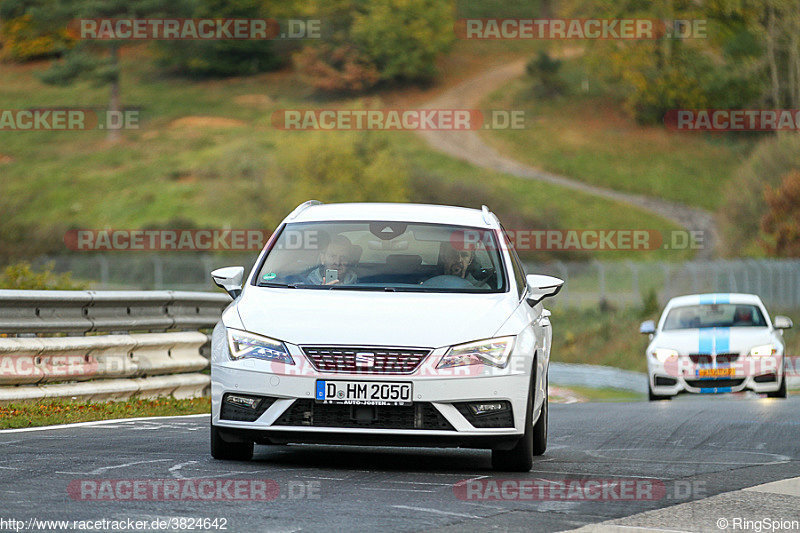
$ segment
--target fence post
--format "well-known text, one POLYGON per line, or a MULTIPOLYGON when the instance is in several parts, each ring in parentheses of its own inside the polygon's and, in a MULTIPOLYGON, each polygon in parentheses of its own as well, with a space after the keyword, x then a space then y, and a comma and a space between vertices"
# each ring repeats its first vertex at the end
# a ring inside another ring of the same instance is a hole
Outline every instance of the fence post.
POLYGON ((154 270, 154 285, 157 290, 163 288, 163 263, 161 259, 158 255, 154 255, 151 260, 153 264, 154 270))
POLYGON ((109 281, 109 264, 107 259, 104 254, 99 254, 97 258, 100 268, 100 288, 107 288, 109 281))

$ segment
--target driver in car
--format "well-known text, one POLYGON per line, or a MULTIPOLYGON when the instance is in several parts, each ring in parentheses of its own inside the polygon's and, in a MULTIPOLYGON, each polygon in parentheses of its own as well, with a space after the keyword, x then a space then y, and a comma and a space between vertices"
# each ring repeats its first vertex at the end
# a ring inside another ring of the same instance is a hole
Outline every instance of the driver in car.
POLYGON ((468 249, 457 250, 449 243, 443 243, 441 250, 441 261, 444 271, 444 275, 456 276, 467 280, 478 288, 489 288, 486 283, 478 280, 469 272, 469 268, 474 260, 475 256, 474 250, 468 249))
POLYGON ((320 264, 310 272, 306 280, 307 284, 320 285, 331 285, 335 284, 350 285, 357 283, 357 276, 354 266, 356 262, 356 251, 354 246, 347 237, 340 235, 335 235, 328 244, 320 255, 320 264))

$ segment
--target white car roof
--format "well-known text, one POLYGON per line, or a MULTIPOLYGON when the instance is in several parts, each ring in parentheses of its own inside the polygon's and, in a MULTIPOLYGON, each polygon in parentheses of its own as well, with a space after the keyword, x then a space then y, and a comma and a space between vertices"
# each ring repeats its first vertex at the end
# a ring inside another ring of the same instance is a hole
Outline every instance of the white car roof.
POLYGON ((757 295, 741 293, 708 293, 704 294, 700 294, 686 295, 672 298, 668 303, 667 307, 716 303, 750 304, 763 305, 761 300, 757 295))
POLYGON ((482 210, 451 206, 407 203, 334 203, 330 204, 301 205, 284 221, 288 223, 303 222, 341 221, 394 221, 450 224, 471 227, 499 229, 495 215, 485 216, 482 210))

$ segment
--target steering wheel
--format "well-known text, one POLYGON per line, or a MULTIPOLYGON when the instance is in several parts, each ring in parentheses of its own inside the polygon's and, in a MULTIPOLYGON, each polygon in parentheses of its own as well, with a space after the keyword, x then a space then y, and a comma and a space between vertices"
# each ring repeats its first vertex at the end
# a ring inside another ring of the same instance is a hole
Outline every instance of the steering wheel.
POLYGON ((422 282, 421 286, 436 288, 452 289, 465 288, 470 288, 474 289, 475 287, 471 282, 458 276, 450 275, 437 275, 422 282))

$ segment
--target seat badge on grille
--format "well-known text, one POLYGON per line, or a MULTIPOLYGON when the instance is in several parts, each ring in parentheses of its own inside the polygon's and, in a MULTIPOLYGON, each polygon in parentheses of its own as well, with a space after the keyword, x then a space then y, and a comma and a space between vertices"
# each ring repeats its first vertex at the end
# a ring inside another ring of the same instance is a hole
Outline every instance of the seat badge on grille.
POLYGON ((355 366, 362 368, 370 368, 374 367, 375 361, 375 354, 371 352, 359 352, 355 354, 355 366))

